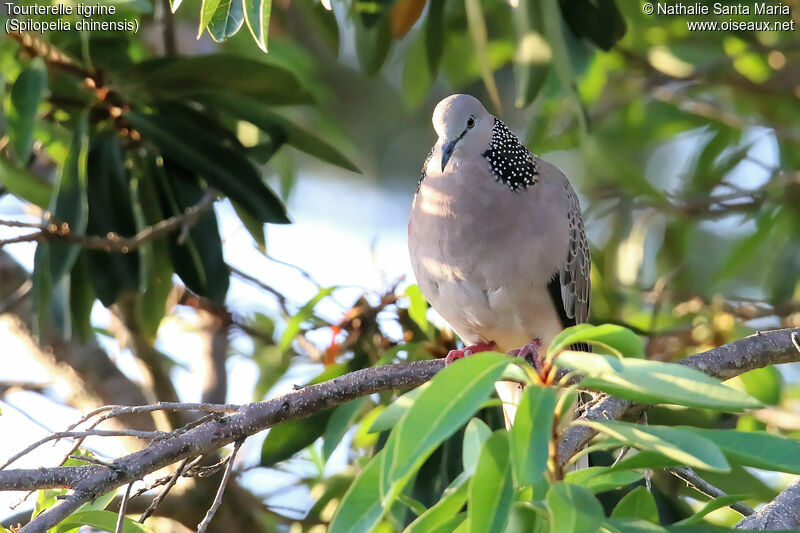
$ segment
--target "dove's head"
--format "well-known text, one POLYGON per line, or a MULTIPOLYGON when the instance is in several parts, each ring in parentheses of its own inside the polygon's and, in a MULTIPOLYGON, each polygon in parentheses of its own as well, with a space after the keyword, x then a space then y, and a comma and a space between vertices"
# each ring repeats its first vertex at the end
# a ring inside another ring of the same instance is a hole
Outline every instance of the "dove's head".
POLYGON ((491 139, 495 119, 476 98, 463 94, 455 94, 444 99, 435 108, 432 121, 436 132, 439 136, 442 149, 441 159, 443 171, 453 155, 459 153, 468 154, 477 153, 481 154, 488 150, 491 139))

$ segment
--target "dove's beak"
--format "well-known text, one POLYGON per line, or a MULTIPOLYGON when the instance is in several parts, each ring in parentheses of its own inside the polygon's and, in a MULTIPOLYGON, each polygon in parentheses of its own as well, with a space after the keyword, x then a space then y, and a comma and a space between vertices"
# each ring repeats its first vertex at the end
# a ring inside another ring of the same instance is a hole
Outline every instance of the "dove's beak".
POLYGON ((445 143, 442 148, 441 163, 441 169, 443 173, 446 167, 446 166, 452 155, 454 150, 457 143, 460 139, 460 137, 452 141, 445 143))

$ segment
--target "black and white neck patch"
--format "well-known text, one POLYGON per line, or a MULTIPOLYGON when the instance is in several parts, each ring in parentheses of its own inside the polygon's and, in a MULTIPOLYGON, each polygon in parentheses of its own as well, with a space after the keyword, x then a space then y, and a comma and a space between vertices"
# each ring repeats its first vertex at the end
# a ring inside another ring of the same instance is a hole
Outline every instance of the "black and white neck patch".
POLYGON ((429 152, 424 162, 421 170, 420 177, 418 181, 416 190, 418 193, 423 181, 426 177, 427 171, 427 167, 430 161, 433 156, 435 148, 435 144, 429 152))
POLYGON ((538 180, 535 156, 526 148, 503 122, 495 117, 489 149, 482 154, 488 161, 492 172, 496 180, 503 183, 513 191, 523 190, 536 184, 538 180))

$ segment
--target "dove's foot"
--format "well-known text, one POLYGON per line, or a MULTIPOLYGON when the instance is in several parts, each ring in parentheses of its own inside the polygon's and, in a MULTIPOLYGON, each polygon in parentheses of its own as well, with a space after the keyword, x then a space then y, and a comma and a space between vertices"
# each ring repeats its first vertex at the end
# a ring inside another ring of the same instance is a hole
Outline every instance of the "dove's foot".
POLYGON ((542 340, 537 337, 530 342, 519 349, 510 350, 509 355, 525 358, 524 359, 535 368, 537 372, 541 373, 543 371, 545 362, 543 358, 538 354, 542 346, 542 340))
POLYGON ((458 350, 451 350, 445 358, 445 364, 448 365, 456 360, 476 353, 495 350, 496 346, 495 341, 484 343, 479 343, 465 347, 464 349, 458 350))

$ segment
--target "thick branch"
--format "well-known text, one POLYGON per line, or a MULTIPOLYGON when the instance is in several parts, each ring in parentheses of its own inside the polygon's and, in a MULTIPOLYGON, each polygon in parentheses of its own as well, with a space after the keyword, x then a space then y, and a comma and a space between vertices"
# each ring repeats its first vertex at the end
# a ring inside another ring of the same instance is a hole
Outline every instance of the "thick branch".
POLYGON ((405 364, 389 365, 357 371, 324 383, 310 386, 269 401, 254 403, 243 407, 237 414, 222 420, 208 422, 172 439, 157 442, 148 448, 116 460, 114 469, 100 466, 67 467, 73 470, 58 469, 59 476, 55 480, 49 469, 9 470, 0 472, 0 490, 14 490, 36 487, 37 477, 49 487, 73 488, 74 492, 66 499, 39 516, 22 529, 22 533, 43 532, 57 524, 87 501, 182 459, 212 452, 232 442, 240 440, 281 422, 310 415, 322 409, 373 393, 391 389, 417 386, 427 381, 445 365, 443 359, 405 364), (24 488, 15 482, 23 476, 26 480, 24 488))
MULTIPOLYGON (((693 355, 677 363, 688 366, 720 379, 729 379, 750 370, 776 364, 800 361, 800 351, 795 347, 796 340, 800 334, 800 328, 759 333, 699 354, 693 355)), ((558 454, 559 461, 563 466, 574 455, 592 438, 596 435, 595 431, 583 424, 575 424, 563 433, 559 443, 558 454)), ((627 400, 606 396, 586 411, 578 420, 601 420, 621 418, 633 404, 627 400)))
POLYGON ((800 530, 800 477, 797 478, 773 500, 755 513, 745 518, 734 527, 738 529, 761 530, 800 530))
MULTIPOLYGON (((357 371, 324 383, 310 386, 269 401, 253 403, 242 407, 230 417, 209 421, 173 438, 156 442, 146 449, 118 459, 111 468, 100 466, 84 466, 57 469, 57 478, 47 470, 11 470, 0 472, 0 490, 12 490, 37 487, 37 477, 41 478, 41 486, 73 488, 74 492, 65 500, 39 516, 21 531, 25 533, 45 531, 58 523, 84 503, 103 493, 131 482, 175 462, 208 453, 285 421, 308 416, 322 409, 340 404, 362 396, 385 390, 417 386, 431 379, 445 364, 441 359, 407 364, 389 365, 357 371), (25 486, 20 488, 18 480, 23 476, 26 480, 25 486)), ((775 331, 752 336, 686 359, 680 363, 702 370, 712 376, 728 378, 755 368, 800 360, 792 335, 800 335, 800 329, 775 331)), ((583 426, 575 426, 566 431, 559 448, 559 458, 563 463, 594 435, 583 426)), ((619 417, 632 405, 627 401, 606 397, 586 413, 583 418, 619 417)))

